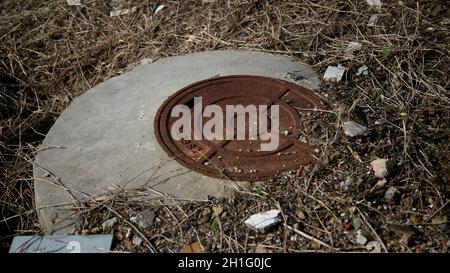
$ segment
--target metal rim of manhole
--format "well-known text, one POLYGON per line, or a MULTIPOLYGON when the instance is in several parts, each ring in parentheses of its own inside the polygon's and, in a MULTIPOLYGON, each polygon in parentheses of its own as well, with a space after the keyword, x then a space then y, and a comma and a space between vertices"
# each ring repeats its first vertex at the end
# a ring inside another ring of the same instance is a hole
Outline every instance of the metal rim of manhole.
POLYGON ((297 169, 302 166, 317 162, 317 158, 313 156, 315 148, 298 140, 303 128, 302 121, 297 109, 327 109, 326 105, 312 92, 303 87, 283 80, 260 76, 236 75, 230 76, 217 77, 192 84, 178 91, 171 96, 160 106, 154 121, 154 129, 158 142, 167 154, 185 167, 211 177, 227 179, 238 181, 259 181, 273 177, 281 172, 297 169), (186 105, 193 109, 193 99, 200 96, 203 100, 202 111, 207 105, 214 104, 223 107, 230 104, 240 104, 244 106, 251 104, 279 105, 279 147, 274 151, 259 151, 261 140, 184 140, 174 140, 171 136, 171 126, 177 118, 171 116, 172 108, 176 105, 186 105))

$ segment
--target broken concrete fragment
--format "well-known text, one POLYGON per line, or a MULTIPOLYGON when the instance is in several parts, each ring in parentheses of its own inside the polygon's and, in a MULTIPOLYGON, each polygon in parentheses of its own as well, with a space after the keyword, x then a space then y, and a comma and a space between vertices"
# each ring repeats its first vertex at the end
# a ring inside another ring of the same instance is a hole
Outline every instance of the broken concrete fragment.
POLYGON ((223 212, 223 208, 218 206, 217 207, 215 206, 211 209, 213 210, 213 214, 214 216, 218 216, 223 212))
POLYGON ((373 27, 375 26, 377 22, 379 17, 377 16, 379 15, 374 15, 376 14, 372 15, 371 16, 367 24, 368 27, 373 27))
POLYGON ((361 218, 359 217, 354 217, 352 223, 353 221, 353 226, 355 230, 359 230, 361 228, 362 224, 363 223, 361 218))
POLYGON ((357 123, 353 121, 347 121, 342 124, 343 131, 344 129, 344 134, 348 136, 353 137, 359 136, 363 134, 367 131, 367 127, 364 126, 357 123))
POLYGON ((255 214, 251 216, 244 222, 248 227, 256 230, 260 232, 265 232, 276 225, 281 222, 281 220, 279 216, 281 211, 277 210, 271 210, 264 212, 255 214))
POLYGON ((395 167, 395 163, 393 160, 385 159, 376 159, 370 163, 371 166, 375 176, 379 178, 384 178, 390 175, 393 171, 395 167))
POLYGON ((362 65, 364 66, 359 67, 356 74, 357 76, 361 75, 361 74, 365 76, 368 75, 368 67, 366 65, 362 65))
POLYGON ((306 218, 306 217, 303 211, 300 210, 296 212, 296 216, 301 220, 305 220, 306 218))
POLYGON ((346 71, 346 68, 341 66, 336 66, 338 67, 332 66, 328 66, 323 78, 326 81, 332 81, 337 82, 341 81, 346 71))

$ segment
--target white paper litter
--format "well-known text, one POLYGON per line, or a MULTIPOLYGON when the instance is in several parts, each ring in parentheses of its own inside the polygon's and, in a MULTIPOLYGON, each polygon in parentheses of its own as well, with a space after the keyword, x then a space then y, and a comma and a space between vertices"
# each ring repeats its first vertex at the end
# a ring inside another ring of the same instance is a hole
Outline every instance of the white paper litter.
POLYGON ((281 222, 281 219, 279 218, 280 212, 279 210, 271 210, 264 212, 255 214, 249 217, 244 223, 249 227, 258 231, 263 232, 280 222, 281 222))

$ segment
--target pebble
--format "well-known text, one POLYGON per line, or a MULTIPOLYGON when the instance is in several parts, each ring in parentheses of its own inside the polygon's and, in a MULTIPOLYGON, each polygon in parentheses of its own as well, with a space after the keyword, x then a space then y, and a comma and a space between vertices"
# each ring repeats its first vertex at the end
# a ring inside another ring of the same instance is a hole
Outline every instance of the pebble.
POLYGON ((379 243, 376 241, 371 241, 367 243, 366 248, 368 252, 373 253, 381 253, 381 247, 380 243, 379 243))
POLYGON ((378 20, 378 16, 374 14, 375 15, 371 15, 367 24, 368 27, 374 27, 376 24, 378 20))
POLYGON ((344 129, 344 134, 351 137, 359 136, 363 134, 367 131, 367 127, 364 126, 357 123, 353 121, 347 121, 342 124, 343 131, 344 129))
POLYGON ((306 218, 306 217, 303 211, 300 210, 296 212, 296 216, 301 220, 307 219, 306 218))
POLYGON ((376 159, 370 163, 371 166, 375 176, 379 178, 384 178, 390 175, 393 171, 395 167, 395 163, 393 160, 385 159, 376 159))
POLYGON ((366 65, 362 65, 364 66, 359 67, 356 73, 357 76, 362 75, 366 76, 367 74, 368 76, 368 67, 366 65))
POLYGON ((213 214, 214 216, 218 216, 223 212, 223 208, 221 207, 215 206, 211 209, 213 210, 213 214))
POLYGON ((137 246, 141 245, 142 241, 142 239, 138 236, 134 236, 132 240, 132 244, 137 246))
POLYGON ((363 236, 359 230, 356 237, 356 239, 357 243, 361 245, 365 245, 367 241, 367 239, 364 235, 363 236))
POLYGON ((386 191, 385 196, 384 196, 387 201, 393 201, 398 195, 400 193, 398 189, 394 187, 391 187, 386 191))
POLYGON ((354 218, 353 219, 353 226, 355 230, 359 230, 361 228, 362 224, 362 219, 360 217, 356 217, 354 218))

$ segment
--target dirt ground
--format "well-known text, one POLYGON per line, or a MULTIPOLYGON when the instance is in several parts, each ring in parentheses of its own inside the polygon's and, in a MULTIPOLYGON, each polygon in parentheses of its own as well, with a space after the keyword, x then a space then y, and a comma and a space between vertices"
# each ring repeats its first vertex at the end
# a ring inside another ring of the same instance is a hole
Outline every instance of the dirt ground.
POLYGON ((124 1, 118 4, 107 1, 81 0, 83 6, 68 6, 65 1, 3 0, 0 4, 0 247, 5 252, 14 235, 41 234, 33 202, 32 161, 49 128, 74 98, 98 83, 132 69, 144 58, 154 59, 207 50, 228 49, 246 49, 284 55, 309 64, 322 76, 328 65, 348 67, 344 80, 337 83, 324 82, 319 94, 333 110, 308 114, 311 121, 303 137, 320 145, 320 164, 282 174, 269 181, 251 184, 227 198, 190 202, 165 202, 171 197, 163 196, 158 200, 141 200, 148 189, 118 190, 85 202, 82 212, 83 224, 77 234, 114 233, 114 251, 154 252, 204 251, 211 252, 345 252, 374 250, 358 242, 362 235, 382 252, 448 252, 450 247, 448 221, 450 214, 450 80, 450 12, 447 1, 383 1, 382 8, 371 7, 364 1, 214 1, 124 1), (267 233, 257 233, 242 224, 250 215, 270 209, 280 209, 283 222, 267 233), (378 157, 395 160, 395 171, 384 180, 374 176, 369 163, 378 157), (365 135, 353 139, 345 135, 341 126, 346 120, 353 120, 369 128, 365 135), (156 218, 150 228, 139 228, 129 219, 144 209, 155 211, 156 218), (110 17, 110 10, 137 7, 130 14, 110 17), (346 49, 350 42, 360 42, 361 48, 348 53, 346 49), (373 13, 380 17, 374 27, 366 24, 373 13), (103 228, 102 223, 114 217, 119 220, 113 226, 103 228), (357 69, 364 65, 368 66, 368 74, 357 75, 357 69), (385 197, 388 189, 395 193, 394 198, 385 197), (141 244, 132 241, 134 237, 142 238, 141 244), (159 5, 166 6, 155 14, 159 5))

